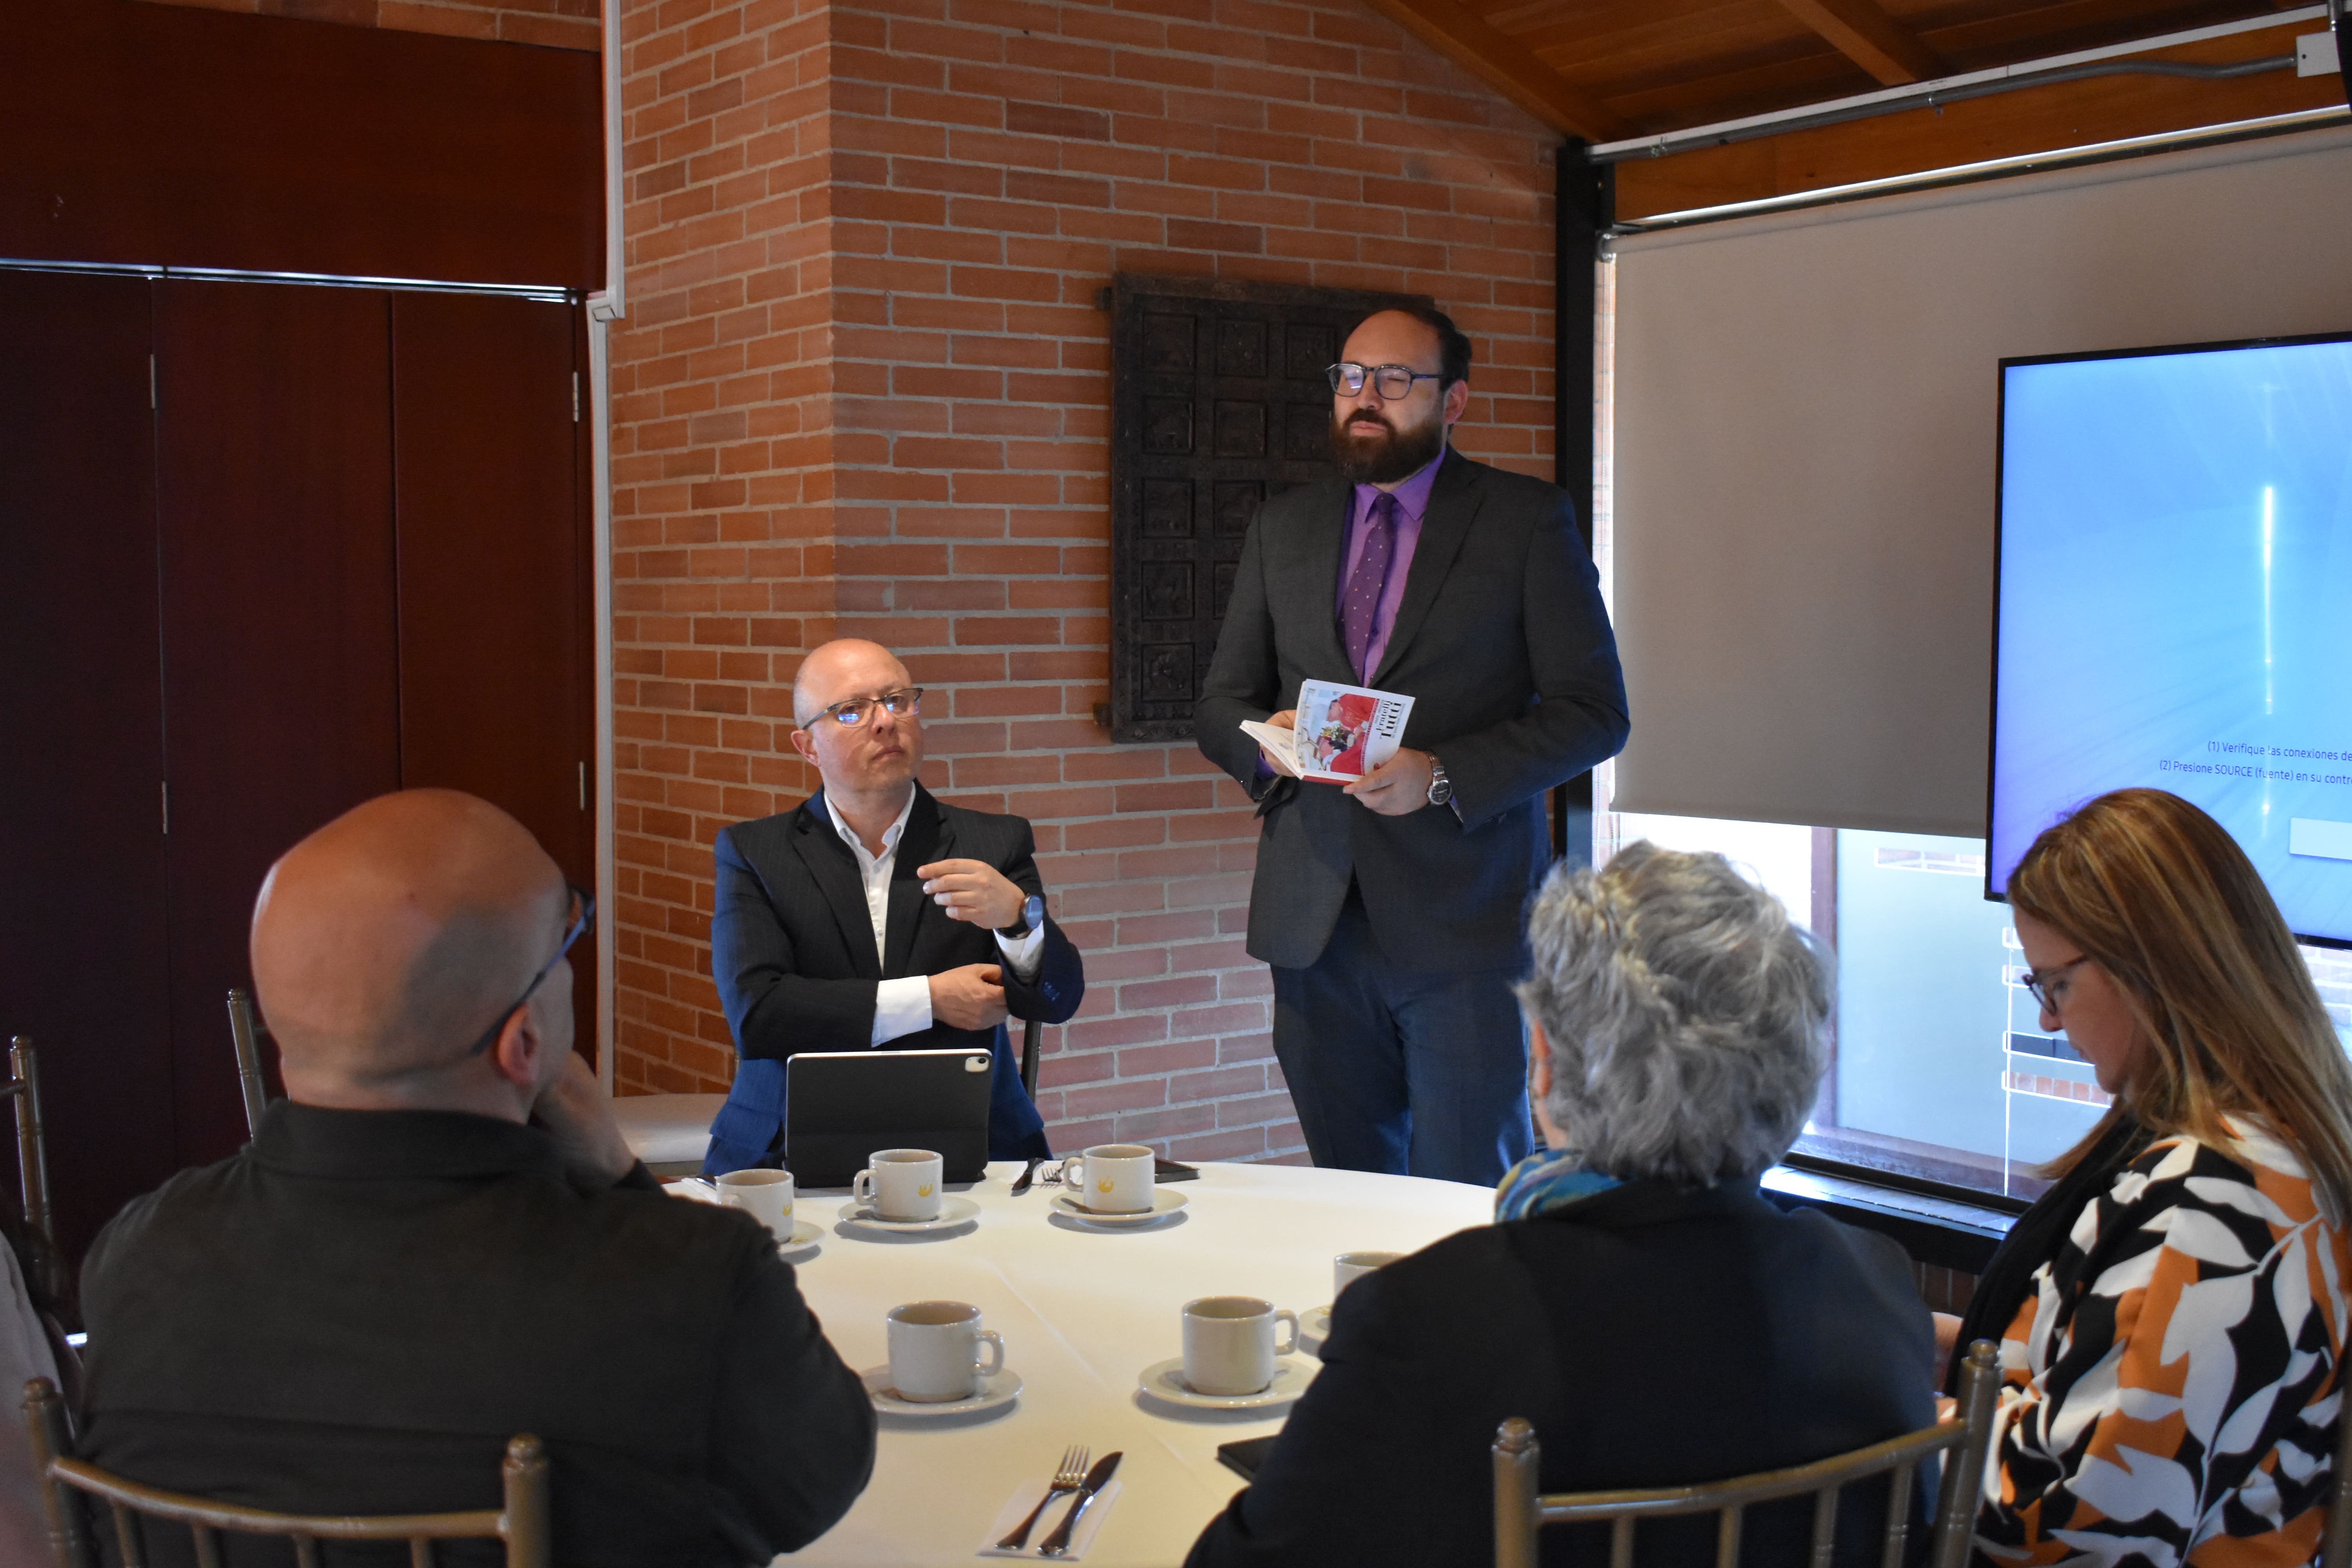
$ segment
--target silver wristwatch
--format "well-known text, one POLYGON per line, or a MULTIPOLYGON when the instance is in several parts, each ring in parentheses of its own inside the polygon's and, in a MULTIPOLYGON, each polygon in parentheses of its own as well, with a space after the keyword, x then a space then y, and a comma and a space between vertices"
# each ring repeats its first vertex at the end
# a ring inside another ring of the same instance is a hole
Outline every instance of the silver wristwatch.
POLYGON ((1453 786, 1442 763, 1433 754, 1431 758, 1431 781, 1427 793, 1427 803, 1433 806, 1444 805, 1452 799, 1453 786))
POLYGON ((1009 941, 1022 940, 1045 923, 1045 901, 1042 896, 1032 894, 1025 900, 1022 911, 1022 921, 1018 924, 999 929, 998 934, 1009 941))

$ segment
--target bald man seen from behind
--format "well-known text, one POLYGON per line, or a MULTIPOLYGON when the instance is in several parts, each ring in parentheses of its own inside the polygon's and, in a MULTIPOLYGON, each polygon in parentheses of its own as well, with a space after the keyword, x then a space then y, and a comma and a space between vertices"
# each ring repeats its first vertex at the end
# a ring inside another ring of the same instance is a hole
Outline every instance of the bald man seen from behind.
MULTIPOLYGON (((566 1564, 758 1564, 812 1542, 845 1513, 870 1476, 876 1420, 863 1388, 826 1340, 765 1229, 743 1212, 669 1199, 630 1153, 573 1042, 568 948, 593 924, 593 909, 520 824, 486 802, 452 791, 417 790, 376 798, 326 826, 280 858, 262 888, 250 938, 258 1003, 279 1048, 288 1098, 270 1104, 253 1142, 231 1160, 181 1174, 118 1215, 90 1249, 81 1285, 89 1339, 83 1453, 137 1481, 281 1511, 374 1514, 498 1507, 502 1447, 520 1432, 541 1436, 551 1453, 555 1562, 566 1564)), ((149 1524, 150 1564, 193 1561, 185 1531, 149 1524)), ((444 1546, 441 1563, 504 1561, 494 1542, 444 1546)), ((238 1554, 264 1544, 230 1535, 227 1563, 283 1560, 238 1554)), ((375 1562, 328 1544, 326 1563, 375 1562)))

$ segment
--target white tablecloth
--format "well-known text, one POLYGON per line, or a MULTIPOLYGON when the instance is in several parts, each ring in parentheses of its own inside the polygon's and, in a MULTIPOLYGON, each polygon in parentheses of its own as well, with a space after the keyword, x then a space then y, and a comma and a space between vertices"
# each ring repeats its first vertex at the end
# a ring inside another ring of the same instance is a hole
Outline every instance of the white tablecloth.
POLYGON ((843 1235, 836 1221, 846 1194, 801 1194, 797 1216, 825 1226, 821 1254, 799 1267, 800 1286, 844 1357, 859 1371, 887 1363, 884 1313, 903 1301, 941 1298, 974 1302, 1005 1342, 1006 1363, 1024 1383, 1010 1412, 954 1425, 884 1416, 874 1479, 847 1516, 822 1539, 778 1563, 921 1565, 972 1563, 990 1521, 1019 1483, 1048 1473, 1068 1444, 1087 1443, 1097 1458, 1121 1449, 1124 1489, 1085 1563, 1112 1568, 1178 1565, 1195 1536, 1243 1483, 1214 1458, 1219 1443, 1276 1432, 1285 1411, 1164 1414, 1138 1401, 1138 1373, 1181 1351, 1180 1307, 1196 1296, 1244 1293, 1303 1313, 1331 1300, 1332 1254, 1351 1249, 1410 1251, 1492 1217, 1489 1190, 1438 1181, 1260 1164, 1203 1164, 1200 1179, 1171 1186, 1188 1199, 1182 1219, 1149 1230, 1103 1234, 1053 1217, 1057 1186, 1009 1194, 1018 1164, 997 1163, 983 1182, 962 1191, 982 1210, 973 1230, 935 1240, 873 1241, 843 1235))

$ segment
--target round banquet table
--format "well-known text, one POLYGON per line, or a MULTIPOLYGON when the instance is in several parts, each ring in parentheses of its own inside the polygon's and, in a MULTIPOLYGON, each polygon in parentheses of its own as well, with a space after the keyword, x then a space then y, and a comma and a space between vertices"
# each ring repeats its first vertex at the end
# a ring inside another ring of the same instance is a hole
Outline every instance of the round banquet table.
POLYGON ((1408 1252, 1492 1217, 1490 1189, 1432 1180, 1265 1164, 1202 1164, 1198 1180, 1164 1185, 1187 1200, 1181 1217, 1133 1231, 1090 1230, 1055 1212, 1058 1185, 1011 1195, 1019 1163, 996 1163, 979 1184, 948 1189, 980 1205, 976 1223, 937 1238, 871 1240, 841 1227, 845 1192, 800 1194, 794 1216, 824 1226, 820 1253, 797 1266, 800 1287, 845 1361, 860 1372, 887 1363, 884 1313, 905 1301, 948 1298, 979 1305, 1024 1386, 1011 1406, 947 1420, 883 1415, 873 1480, 843 1521, 783 1563, 923 1565, 1010 1560, 977 1556, 992 1521, 1021 1483, 1045 1479, 1071 1443, 1090 1445, 1095 1458, 1122 1449, 1121 1490, 1082 1561, 1108 1568, 1172 1568, 1243 1481, 1215 1458, 1218 1444, 1276 1432, 1288 1410, 1214 1412, 1181 1409, 1139 1397, 1139 1373, 1181 1351, 1180 1307, 1196 1296, 1250 1294, 1302 1313, 1330 1302, 1333 1254, 1353 1249, 1408 1252))

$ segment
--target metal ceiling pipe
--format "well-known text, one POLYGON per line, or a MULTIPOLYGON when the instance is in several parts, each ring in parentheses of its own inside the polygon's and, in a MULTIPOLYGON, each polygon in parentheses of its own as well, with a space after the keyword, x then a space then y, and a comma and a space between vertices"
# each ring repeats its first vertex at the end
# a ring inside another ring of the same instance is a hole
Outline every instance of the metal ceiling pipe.
POLYGON ((1817 125, 1842 122, 2075 78, 2062 73, 2112 61, 2133 74, 2199 75, 2252 74, 2248 68, 2280 69, 2277 61, 2243 62, 2233 66, 2201 67, 2178 62, 2146 61, 2121 66, 2126 57, 2330 16, 2331 7, 2346 0, 2332 0, 2277 15, 2207 26, 1973 72, 1659 134, 1591 145, 1584 153, 1591 162, 1606 163, 1727 144, 1817 125))
POLYGON ((2098 78, 2132 75, 2173 77, 2206 80, 2230 79, 2295 68, 2296 56, 2290 54, 2225 65, 2204 65, 2170 61, 2131 61, 2078 66, 1950 87, 1924 84, 1920 92, 1905 98, 1800 113, 1769 123, 1678 133, 1674 146, 1660 145, 1591 156, 1594 162, 1614 162, 1727 145, 1800 131, 1999 95, 2032 88, 2098 78))

